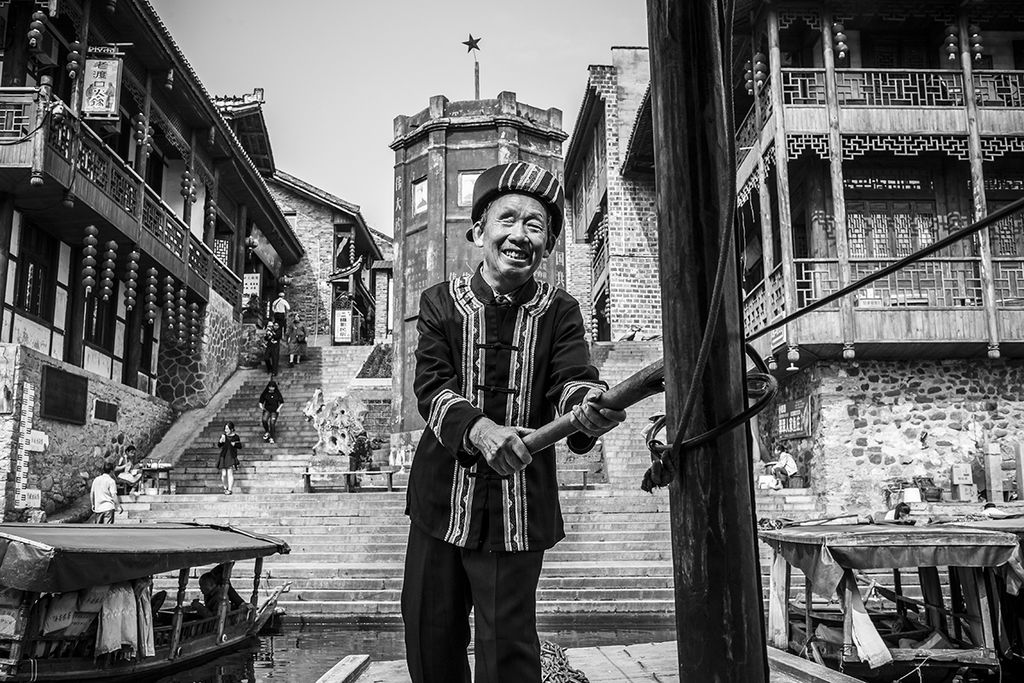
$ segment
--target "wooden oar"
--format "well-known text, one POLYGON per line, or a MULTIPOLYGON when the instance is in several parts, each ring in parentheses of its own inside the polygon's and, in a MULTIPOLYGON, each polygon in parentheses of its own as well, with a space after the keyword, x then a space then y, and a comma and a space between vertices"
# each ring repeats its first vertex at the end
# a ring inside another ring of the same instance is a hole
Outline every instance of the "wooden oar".
MULTIPOLYGON (((664 392, 664 359, 658 359, 602 394, 600 406, 620 410, 624 410, 645 398, 664 392)), ((561 416, 524 437, 523 441, 531 453, 535 453, 578 431, 571 421, 571 411, 561 416)))

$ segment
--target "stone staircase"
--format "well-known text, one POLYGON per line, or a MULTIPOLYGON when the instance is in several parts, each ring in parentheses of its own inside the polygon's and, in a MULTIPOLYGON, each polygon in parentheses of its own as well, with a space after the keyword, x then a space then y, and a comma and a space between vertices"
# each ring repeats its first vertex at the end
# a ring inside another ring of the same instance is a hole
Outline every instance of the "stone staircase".
MULTIPOLYGON (((189 521, 234 525, 282 538, 291 546, 291 555, 268 558, 264 566, 264 586, 292 582, 292 590, 280 601, 290 619, 314 622, 344 620, 399 619, 403 562, 409 523, 404 514, 405 493, 368 490, 355 493, 196 495, 150 496, 125 504, 129 521, 189 521)), ((651 495, 603 488, 561 491, 567 538, 547 553, 538 594, 538 610, 541 615, 586 615, 661 621, 670 620, 674 607, 668 494, 663 491, 651 495)), ((792 489, 757 497, 759 516, 769 510, 793 517, 814 515, 808 492, 792 489)), ((762 582, 767 596, 770 550, 761 545, 762 582)), ((251 563, 243 563, 235 572, 241 587, 250 585, 251 563)), ((173 591, 176 579, 170 575, 159 578, 157 587, 173 591)))
POLYGON ((219 451, 217 442, 227 421, 232 421, 244 445, 239 457, 241 464, 235 475, 235 493, 279 493, 301 490, 301 475, 310 460, 310 450, 317 440, 316 430, 303 418, 302 409, 317 387, 321 388, 328 399, 346 390, 372 350, 372 346, 350 346, 346 347, 310 347, 307 360, 291 369, 283 362, 276 379, 285 401, 277 425, 276 444, 263 442, 258 399, 270 377, 262 369, 238 371, 246 374, 243 384, 197 435, 192 444, 176 462, 174 476, 177 494, 212 494, 221 492, 220 477, 215 465, 219 451))

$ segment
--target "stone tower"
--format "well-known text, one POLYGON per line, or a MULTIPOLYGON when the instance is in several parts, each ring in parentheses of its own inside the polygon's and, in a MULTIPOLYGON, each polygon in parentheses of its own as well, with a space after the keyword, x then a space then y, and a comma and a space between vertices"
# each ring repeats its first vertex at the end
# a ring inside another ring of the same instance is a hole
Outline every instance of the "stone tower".
MULTIPOLYGON (((563 174, 562 143, 568 135, 561 129, 562 113, 558 108, 539 109, 518 101, 514 92, 502 92, 494 99, 450 102, 445 96, 432 96, 429 107, 411 116, 399 115, 394 122, 395 177, 394 202, 395 275, 393 408, 396 428, 395 447, 413 444, 424 424, 416 409, 412 388, 419 297, 424 288, 475 268, 477 259, 473 245, 464 236, 470 225, 473 186, 480 173, 492 165, 520 160, 543 166, 561 179, 563 174)), ((565 248, 563 235, 537 276, 541 280, 564 285, 565 248)))

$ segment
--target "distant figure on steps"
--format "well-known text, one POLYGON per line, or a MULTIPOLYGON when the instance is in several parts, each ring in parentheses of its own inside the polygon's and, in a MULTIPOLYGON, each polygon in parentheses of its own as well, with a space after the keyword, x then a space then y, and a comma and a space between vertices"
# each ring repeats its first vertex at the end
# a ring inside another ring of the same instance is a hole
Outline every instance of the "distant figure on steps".
POLYGON ((289 367, 293 367, 297 363, 301 362, 305 354, 306 346, 306 329, 299 314, 292 312, 286 334, 286 340, 289 357, 289 367))
POLYGON ((264 440, 271 444, 275 444, 276 426, 280 409, 284 402, 283 398, 274 379, 272 377, 259 397, 259 406, 262 413, 261 418, 262 425, 265 431, 263 437, 264 440))
POLYGON ((235 431, 234 423, 229 421, 224 425, 224 432, 220 437, 218 444, 220 451, 217 462, 217 467, 220 471, 223 493, 228 495, 232 494, 234 478, 233 472, 239 465, 237 453, 243 446, 240 438, 235 431))

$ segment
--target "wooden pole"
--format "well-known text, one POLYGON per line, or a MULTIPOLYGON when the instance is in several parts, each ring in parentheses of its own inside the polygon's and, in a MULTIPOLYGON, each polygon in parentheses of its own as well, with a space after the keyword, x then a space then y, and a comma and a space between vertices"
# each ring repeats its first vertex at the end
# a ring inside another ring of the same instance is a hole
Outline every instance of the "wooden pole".
POLYGON ((183 621, 183 605, 189 577, 189 567, 179 569, 177 592, 173 618, 172 635, 170 647, 168 655, 168 659, 176 659, 177 653, 181 638, 181 633, 183 621))
POLYGON ((250 600, 250 603, 254 609, 258 607, 259 589, 263 564, 263 557, 259 557, 255 559, 254 570, 254 575, 253 588, 250 600))
MULTIPOLYGON (((692 376, 710 306, 722 235, 732 230, 735 207, 735 165, 730 77, 732 17, 728 0, 680 3, 669 0, 648 0, 648 16, 663 315, 667 413, 671 432, 675 429, 692 376)), ((754 527, 753 484, 745 423, 681 458, 678 477, 670 487, 672 541, 680 681, 687 683, 768 681, 760 574, 754 527)), ((725 262, 724 297, 691 424, 683 426, 690 435, 724 422, 746 407, 742 331, 736 249, 730 244, 725 262)))
MULTIPOLYGON (((842 142, 840 122, 840 109, 838 97, 832 28, 832 15, 825 11, 821 21, 822 52, 825 71, 826 108, 828 119, 828 140, 833 217, 835 228, 835 238, 839 268, 839 286, 844 287, 851 282, 850 252, 847 236, 847 220, 842 159, 842 142)), ((856 329, 851 297, 845 297, 839 301, 841 317, 841 329, 845 357, 853 358, 856 329)))
MULTIPOLYGON (((960 42, 960 56, 963 75, 968 138, 968 144, 974 220, 979 220, 988 214, 987 199, 984 184, 983 159, 977 106, 973 76, 973 64, 967 14, 961 12, 958 18, 960 42)), ((984 228, 977 235, 980 259, 980 274, 988 335, 988 357, 994 359, 1000 358, 999 323, 997 313, 989 228, 984 228)))
POLYGON ((234 562, 227 562, 221 565, 222 569, 221 578, 222 582, 218 589, 220 593, 220 600, 218 608, 217 623, 217 644, 222 643, 227 621, 227 617, 231 607, 229 598, 230 580, 234 562))

